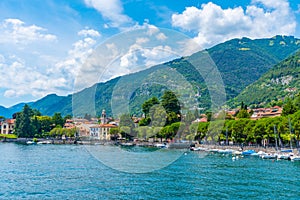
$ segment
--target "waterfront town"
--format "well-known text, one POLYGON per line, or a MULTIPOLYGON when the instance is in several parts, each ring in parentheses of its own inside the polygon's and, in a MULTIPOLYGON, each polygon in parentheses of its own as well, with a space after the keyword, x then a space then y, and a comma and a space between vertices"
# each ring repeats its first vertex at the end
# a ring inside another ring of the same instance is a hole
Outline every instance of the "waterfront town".
MULTIPOLYGON (((110 132, 111 128, 117 128, 119 125, 119 119, 114 120, 110 117, 107 117, 105 109, 103 110, 100 118, 92 117, 88 119, 82 118, 78 118, 66 119, 63 126, 64 129, 76 129, 76 136, 83 139, 88 139, 104 141, 110 141, 112 138, 110 132)), ((282 107, 276 106, 268 108, 257 108, 252 110, 248 108, 248 113, 253 113, 250 117, 251 120, 257 120, 262 118, 275 117, 281 116, 282 112, 282 107)), ((14 134, 16 124, 16 119, 9 118, 4 120, 0 121, 0 132, 2 135, 9 134, 14 134)), ((192 121, 192 123, 205 123, 209 121, 206 114, 199 115, 199 117, 192 121)), ((234 109, 226 111, 226 115, 234 119, 240 109, 234 109)), ((140 120, 144 118, 133 117, 134 126, 138 128, 140 120)), ((122 135, 120 133, 117 137, 117 139, 122 139, 122 135)), ((217 113, 215 117, 217 117, 217 113)))

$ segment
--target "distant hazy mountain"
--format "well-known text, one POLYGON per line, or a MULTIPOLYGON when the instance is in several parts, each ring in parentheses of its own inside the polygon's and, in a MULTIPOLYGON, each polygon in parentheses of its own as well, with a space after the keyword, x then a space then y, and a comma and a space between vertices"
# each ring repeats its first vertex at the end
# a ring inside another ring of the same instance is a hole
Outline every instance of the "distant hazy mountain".
MULTIPOLYGON (((300 46, 300 40, 290 36, 278 36, 268 39, 260 39, 252 40, 247 38, 235 39, 217 45, 206 50, 215 63, 222 76, 225 86, 227 98, 229 100, 235 97, 249 85, 256 81, 272 67, 290 55, 296 52, 300 46)), ((122 77, 122 84, 125 90, 127 85, 139 85, 140 78, 145 76, 153 71, 163 69, 167 66, 184 76, 186 80, 190 83, 199 94, 198 100, 200 108, 209 109, 211 101, 207 87, 203 80, 189 61, 200 59, 204 52, 199 52, 187 57, 178 59, 168 62, 163 65, 158 65, 137 73, 126 75, 122 77)), ((102 108, 106 110, 109 115, 112 112, 111 107, 111 97, 113 93, 114 87, 121 78, 116 78, 104 83, 98 83, 75 94, 76 101, 73 104, 77 115, 81 115, 92 112, 93 102, 91 98, 86 98, 94 94, 96 113, 92 113, 96 115, 101 115, 102 108)), ((38 109, 45 115, 52 115, 56 112, 60 112, 64 115, 68 114, 72 114, 72 95, 64 97, 52 94, 29 104, 34 108, 38 109)), ((152 84, 145 84, 141 87, 138 87, 130 96, 129 104, 131 113, 136 114, 141 114, 141 103, 152 96, 161 96, 166 87, 154 83, 152 84)), ((0 107, 0 114, 9 117, 13 113, 20 110, 20 104, 9 108, 0 107)), ((161 70, 161 74, 157 74, 157 77, 164 78, 169 75, 168 71, 161 70)), ((170 80, 168 84, 173 84, 170 80)))

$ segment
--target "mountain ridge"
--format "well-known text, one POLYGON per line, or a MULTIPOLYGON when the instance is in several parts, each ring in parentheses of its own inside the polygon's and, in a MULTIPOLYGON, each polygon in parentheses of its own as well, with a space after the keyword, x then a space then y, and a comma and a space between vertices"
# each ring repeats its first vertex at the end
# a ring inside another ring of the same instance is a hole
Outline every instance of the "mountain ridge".
MULTIPOLYGON (((300 40, 292 36, 276 36, 272 38, 260 39, 253 39, 246 38, 234 39, 218 44, 206 50, 214 62, 215 62, 222 77, 225 85, 226 94, 229 100, 235 97, 249 85, 256 81, 265 73, 283 59, 290 55, 300 48, 300 40)), ((87 104, 86 94, 95 94, 95 111, 94 115, 100 115, 103 108, 106 109, 108 114, 111 114, 111 98, 112 92, 120 77, 109 80, 104 83, 97 83, 92 86, 72 95, 64 96, 59 96, 52 94, 45 96, 37 101, 28 103, 30 106, 39 110, 45 115, 52 115, 56 112, 61 112, 63 115, 72 114, 73 107, 80 116, 94 110, 87 104), (76 96, 86 105, 82 104, 72 105, 72 97, 76 96)), ((176 59, 160 65, 157 65, 145 70, 123 76, 134 82, 139 76, 143 76, 152 71, 163 68, 163 66, 168 66, 184 76, 188 82, 192 84, 198 91, 201 97, 198 98, 199 104, 199 108, 209 109, 210 103, 209 91, 203 80, 188 61, 188 59, 195 59, 204 52, 197 52, 190 56, 176 59)), ((140 106, 143 101, 152 96, 156 96, 160 97, 166 88, 158 85, 148 85, 145 89, 138 88, 130 98, 130 107, 133 111, 133 114, 141 114, 140 106)), ((13 112, 17 112, 21 104, 8 108, 0 107, 0 114, 9 117, 13 112)))

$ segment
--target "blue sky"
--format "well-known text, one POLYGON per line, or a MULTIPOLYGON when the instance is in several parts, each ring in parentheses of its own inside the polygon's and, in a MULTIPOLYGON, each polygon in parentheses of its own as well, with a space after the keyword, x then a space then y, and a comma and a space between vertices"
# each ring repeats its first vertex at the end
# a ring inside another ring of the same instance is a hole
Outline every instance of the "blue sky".
MULTIPOLYGON (((138 0, 46 0, 1 0, 0 5, 0 69, 1 73, 0 104, 8 107, 17 103, 36 100, 52 92, 61 95, 66 95, 73 92, 74 79, 78 72, 78 67, 82 65, 95 48, 113 36, 122 32, 146 27, 155 27, 172 29, 184 33, 204 49, 233 38, 243 37, 258 38, 271 37, 278 34, 300 36, 300 4, 295 0, 245 0, 241 1, 221 0, 179 0, 175 2, 168 0, 152 0, 148 1, 138 0)), ((116 66, 112 77, 132 72, 129 70, 123 71, 116 66)), ((128 55, 125 60, 130 63, 128 55)))

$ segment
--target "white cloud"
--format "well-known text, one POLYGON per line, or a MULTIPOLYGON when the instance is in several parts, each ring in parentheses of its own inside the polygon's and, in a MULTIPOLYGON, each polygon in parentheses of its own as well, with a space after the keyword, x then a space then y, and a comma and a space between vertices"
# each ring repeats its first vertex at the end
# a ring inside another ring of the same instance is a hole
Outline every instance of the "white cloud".
POLYGON ((95 38, 99 37, 100 33, 90 29, 85 29, 78 32, 78 35, 85 36, 72 44, 72 49, 70 49, 66 58, 60 61, 50 63, 47 67, 36 66, 27 60, 29 59, 22 59, 16 55, 0 55, 0 74, 6 74, 0 77, 1 87, 4 91, 4 96, 7 98, 23 97, 22 96, 30 94, 34 97, 39 98, 44 96, 50 93, 54 93, 64 95, 73 91, 73 84, 80 67, 84 63, 86 58, 91 54, 96 43, 95 38))
POLYGON ((119 28, 125 25, 132 24, 133 22, 133 20, 129 17, 127 15, 123 14, 123 9, 122 2, 119 0, 85 0, 85 2, 87 6, 95 8, 96 10, 102 14, 102 16, 110 21, 111 22, 105 25, 106 26, 116 27, 119 28))
POLYGON ((27 25, 22 21, 18 19, 5 19, 4 21, 0 22, 0 44, 2 43, 23 44, 27 44, 34 41, 53 41, 57 39, 55 35, 44 33, 48 30, 47 29, 34 25, 27 25))
POLYGON ((101 34, 97 31, 93 29, 84 29, 78 32, 79 37, 80 36, 89 37, 87 36, 95 37, 99 37, 100 35, 101 34))
POLYGON ((19 97, 21 96, 30 94, 35 97, 41 97, 47 94, 63 90, 61 89, 66 86, 66 80, 60 77, 54 76, 50 77, 46 74, 41 71, 37 70, 37 68, 28 64, 23 60, 14 55, 5 58, 6 63, 0 63, 0 73, 4 75, 0 76, 1 88, 5 90, 4 93, 4 97, 11 98, 19 97))
POLYGON ((163 33, 159 33, 156 37, 157 39, 162 41, 167 39, 167 36, 163 33))
POLYGON ((245 10, 241 7, 223 9, 219 6, 211 2, 206 4, 202 4, 201 8, 192 7, 188 7, 180 14, 172 14, 172 24, 174 27, 178 27, 184 30, 195 32, 197 36, 194 39, 196 42, 205 47, 211 46, 217 43, 225 41, 229 39, 241 37, 259 38, 266 37, 271 37, 278 34, 289 35, 294 34, 296 26, 295 18, 291 10, 287 0, 279 0, 275 1, 271 0, 252 0, 251 4, 245 10))

